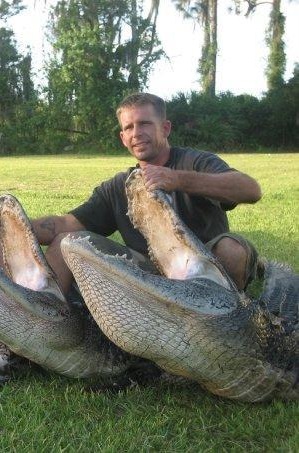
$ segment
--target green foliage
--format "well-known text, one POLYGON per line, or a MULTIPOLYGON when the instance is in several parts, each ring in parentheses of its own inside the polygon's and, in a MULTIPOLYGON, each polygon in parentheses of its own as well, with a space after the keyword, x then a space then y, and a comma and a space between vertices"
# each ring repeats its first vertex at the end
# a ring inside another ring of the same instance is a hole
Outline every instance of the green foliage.
POLYGON ((2 27, 0 29, 0 46, 1 50, 0 59, 0 103, 1 109, 0 113, 2 121, 14 116, 14 105, 19 102, 21 98, 21 90, 18 67, 20 63, 21 58, 17 51, 12 31, 6 28, 2 27))
POLYGON ((6 21, 8 18, 13 16, 17 14, 23 9, 25 8, 22 0, 11 0, 9 1, 5 0, 1 0, 0 7, 0 20, 6 21))
POLYGON ((270 92, 260 100, 250 95, 244 95, 234 96, 230 93, 223 93, 213 98, 209 96, 193 92, 188 96, 181 93, 167 103, 168 115, 173 124, 173 130, 170 143, 196 147, 209 148, 216 150, 227 150, 231 151, 243 149, 270 148, 299 148, 299 134, 297 122, 299 95, 298 73, 289 82, 279 89, 270 92))
POLYGON ((272 9, 270 16, 270 23, 267 31, 266 42, 269 48, 269 52, 268 63, 266 72, 267 78, 268 89, 271 90, 279 88, 283 85, 284 79, 283 80, 286 64, 286 55, 284 49, 285 45, 284 44, 283 38, 285 26, 285 18, 280 9, 281 0, 273 0, 272 9))
POLYGON ((36 113, 37 99, 37 94, 34 88, 31 75, 31 54, 23 56, 18 52, 14 34, 11 29, 7 28, 6 23, 7 18, 16 14, 23 9, 22 2, 18 0, 14 0, 9 2, 5 1, 1 2, 0 9, 0 19, 5 26, 0 26, 0 136, 0 154, 5 154, 16 151, 33 152, 36 150, 36 138, 35 131, 31 124, 35 122, 34 118, 36 113))
MULTIPOLYGON (((283 86, 284 82, 284 75, 286 64, 285 44, 284 43, 283 38, 285 30, 285 17, 281 11, 281 0, 271 0, 272 9, 271 7, 269 24, 266 31, 266 38, 265 40, 269 50, 266 72, 267 80, 268 90, 276 90, 283 86)), ((263 5, 268 2, 257 2, 257 0, 234 0, 235 11, 237 15, 241 13, 241 4, 245 3, 247 7, 245 15, 247 17, 254 13, 259 5, 263 5)))
MULTIPOLYGON (((122 148, 119 139, 119 130, 115 114, 116 105, 128 92, 145 89, 151 68, 163 54, 156 32, 156 25, 160 0, 151 0, 148 14, 145 14, 145 4, 140 0, 60 0, 53 9, 49 26, 53 55, 47 66, 48 86, 38 95, 33 86, 31 70, 31 54, 21 55, 18 51, 13 32, 6 25, 6 19, 23 9, 21 0, 1 1, 0 8, 0 18, 5 26, 0 29, 0 154, 20 154, 37 153, 41 154, 88 150, 92 152, 119 153, 122 148)), ((173 123, 172 144, 199 147, 213 150, 294 149, 299 149, 298 110, 299 97, 298 70, 294 71, 294 77, 285 84, 282 79, 285 57, 282 42, 284 19, 279 10, 279 0, 274 1, 268 38, 272 49, 268 74, 272 81, 270 90, 261 100, 249 95, 234 96, 230 93, 215 94, 215 71, 217 43, 217 0, 204 1, 176 0, 176 4, 185 15, 205 25, 205 40, 200 70, 202 74, 203 92, 186 94, 178 93, 168 104, 169 116, 173 123)), ((261 3, 249 1, 247 15, 261 3)))
POLYGON ((155 25, 159 2, 146 18, 143 17, 143 3, 139 1, 117 0, 85 1, 77 0, 59 1, 52 13, 51 29, 54 54, 48 66, 48 83, 47 97, 50 129, 60 132, 64 131, 66 137, 70 137, 69 133, 76 131, 76 142, 84 138, 90 141, 96 141, 104 148, 118 146, 117 131, 115 119, 115 107, 127 91, 141 89, 145 86, 152 64, 162 56, 156 34, 155 25), (131 29, 131 39, 128 34, 131 29))
POLYGON ((198 70, 201 80, 201 88, 203 93, 211 96, 215 96, 216 82, 216 61, 218 44, 217 39, 217 12, 218 0, 204 0, 200 1, 196 0, 173 0, 176 7, 185 17, 193 20, 202 26, 204 34, 204 38, 201 53, 201 57, 199 61, 198 70))

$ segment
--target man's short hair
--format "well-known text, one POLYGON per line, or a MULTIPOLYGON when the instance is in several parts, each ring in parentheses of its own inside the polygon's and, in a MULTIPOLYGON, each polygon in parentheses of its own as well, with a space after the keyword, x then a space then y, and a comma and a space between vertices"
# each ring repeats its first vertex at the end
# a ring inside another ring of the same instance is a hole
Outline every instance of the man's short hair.
POLYGON ((120 103, 117 108, 116 113, 118 119, 120 122, 120 115, 123 109, 129 108, 137 106, 148 105, 152 105, 156 113, 162 120, 166 120, 166 106, 165 101, 161 98, 155 95, 148 93, 133 93, 124 98, 120 103))

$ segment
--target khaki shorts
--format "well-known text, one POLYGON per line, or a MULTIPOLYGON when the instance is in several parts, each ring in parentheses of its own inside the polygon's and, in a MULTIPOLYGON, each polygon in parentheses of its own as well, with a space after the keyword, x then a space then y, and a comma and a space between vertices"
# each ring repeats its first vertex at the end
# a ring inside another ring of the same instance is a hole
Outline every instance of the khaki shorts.
POLYGON ((228 232, 219 235, 214 238, 205 244, 208 250, 212 252, 213 247, 222 239, 226 237, 233 239, 239 243, 245 250, 247 255, 247 259, 245 271, 245 289, 249 283, 256 278, 257 274, 258 259, 258 255, 257 251, 251 242, 246 239, 242 236, 235 233, 228 232))

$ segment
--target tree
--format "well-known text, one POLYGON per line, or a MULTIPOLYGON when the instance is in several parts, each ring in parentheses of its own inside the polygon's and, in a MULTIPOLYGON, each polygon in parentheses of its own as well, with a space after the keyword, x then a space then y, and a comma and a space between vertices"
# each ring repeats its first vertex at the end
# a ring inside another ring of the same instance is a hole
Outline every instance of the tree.
POLYGON ((25 8, 22 0, 9 0, 11 1, 2 0, 0 4, 0 20, 6 22, 7 19, 17 14, 22 10, 25 8))
POLYGON ((3 1, 0 6, 0 19, 4 26, 0 26, 0 106, 1 152, 16 151, 17 147, 26 141, 25 135, 29 137, 29 142, 32 143, 32 131, 28 125, 33 116, 37 98, 31 75, 31 55, 22 56, 18 51, 13 31, 6 26, 6 22, 8 18, 18 13, 23 9, 22 2, 17 0, 12 0, 11 2, 3 1))
POLYGON ((114 113, 117 103, 126 92, 141 89, 146 86, 149 72, 154 62, 160 58, 162 54, 157 37, 155 28, 159 5, 159 1, 153 0, 149 14, 144 17, 142 1, 129 0, 65 0, 58 2, 52 12, 51 29, 54 54, 49 64, 48 71, 49 84, 48 89, 48 98, 52 120, 64 128, 89 133, 94 137, 114 137, 115 124, 114 113))
POLYGON ((256 8, 261 5, 267 4, 271 4, 271 8, 269 25, 266 31, 266 41, 269 51, 266 72, 268 90, 276 89, 282 86, 284 82, 284 76, 286 64, 286 56, 284 48, 285 47, 283 39, 285 23, 285 17, 281 11, 281 0, 263 1, 259 2, 256 0, 235 0, 236 10, 238 14, 240 13, 241 3, 247 3, 247 8, 245 15, 246 17, 255 12, 256 8))
POLYGON ((217 8, 218 4, 217 0, 204 0, 200 1, 196 0, 173 0, 178 10, 182 12, 187 18, 191 18, 201 25, 203 26, 204 34, 204 40, 202 48, 198 71, 201 76, 201 85, 203 93, 208 95, 215 96, 216 84, 217 45, 217 8))
POLYGON ((18 66, 20 62, 20 56, 17 51, 15 42, 13 32, 7 28, 1 27, 0 30, 0 50, 1 48, 0 57, 0 118, 2 121, 7 120, 13 116, 14 108, 21 97, 21 89, 19 81, 18 66))
POLYGON ((0 118, 3 120, 7 119, 13 115, 14 107, 21 95, 21 91, 18 68, 21 60, 21 57, 17 50, 13 32, 5 25, 8 18, 18 13, 23 8, 21 0, 14 0, 12 1, 2 1, 0 5, 0 19, 4 26, 0 26, 0 118))
POLYGON ((285 18, 280 9, 281 5, 281 0, 273 0, 269 26, 267 32, 266 40, 269 50, 268 62, 266 71, 268 90, 276 89, 282 86, 284 82, 284 76, 286 64, 286 55, 284 49, 285 45, 283 39, 285 23, 285 18))
POLYGON ((158 42, 156 30, 156 25, 159 9, 160 0, 152 0, 150 9, 147 17, 143 18, 137 0, 130 0, 130 10, 128 18, 129 22, 131 38, 127 42, 125 46, 125 50, 127 62, 128 76, 128 84, 131 89, 138 91, 142 86, 146 85, 149 71, 153 63, 159 59, 163 54, 162 50, 158 47, 158 42))

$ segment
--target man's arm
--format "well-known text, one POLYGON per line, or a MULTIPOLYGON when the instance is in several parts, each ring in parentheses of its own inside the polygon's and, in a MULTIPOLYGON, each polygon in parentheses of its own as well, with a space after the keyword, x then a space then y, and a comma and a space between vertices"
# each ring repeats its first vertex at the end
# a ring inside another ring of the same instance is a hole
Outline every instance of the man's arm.
POLYGON ((191 171, 172 170, 166 167, 158 166, 148 164, 141 169, 145 180, 145 185, 149 190, 162 189, 169 192, 174 191, 182 191, 187 193, 217 200, 221 202, 236 203, 256 203, 262 196, 260 187, 256 180, 246 174, 236 171, 230 171, 222 173, 210 173, 191 171))
POLYGON ((39 243, 42 245, 49 245, 53 240, 57 234, 61 233, 78 231, 86 229, 83 224, 76 219, 76 217, 71 214, 68 214, 60 216, 50 216, 44 217, 37 219, 32 220, 31 222, 39 243))

